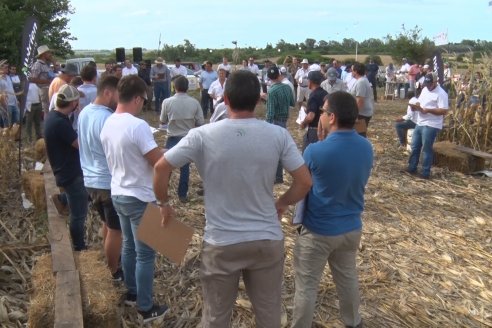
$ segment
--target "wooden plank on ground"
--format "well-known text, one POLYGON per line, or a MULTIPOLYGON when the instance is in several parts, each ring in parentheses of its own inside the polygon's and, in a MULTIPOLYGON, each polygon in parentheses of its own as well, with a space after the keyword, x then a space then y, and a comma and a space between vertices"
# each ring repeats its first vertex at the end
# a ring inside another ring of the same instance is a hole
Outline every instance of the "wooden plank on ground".
POLYGON ((76 271, 61 271, 56 274, 55 312, 55 317, 54 328, 83 328, 83 320, 81 296, 80 281, 79 272, 75 270, 76 271))
POLYGON ((471 148, 459 145, 457 145, 456 148, 458 150, 468 154, 482 158, 489 160, 492 160, 492 154, 486 153, 488 152, 478 151, 476 150, 471 148))
POLYGON ((59 215, 54 205, 50 199, 51 195, 59 193, 59 189, 56 185, 49 161, 46 162, 43 169, 45 185, 48 220, 50 235, 49 239, 51 246, 53 273, 55 274, 60 271, 76 270, 69 230, 67 226, 67 222, 68 218, 59 215))

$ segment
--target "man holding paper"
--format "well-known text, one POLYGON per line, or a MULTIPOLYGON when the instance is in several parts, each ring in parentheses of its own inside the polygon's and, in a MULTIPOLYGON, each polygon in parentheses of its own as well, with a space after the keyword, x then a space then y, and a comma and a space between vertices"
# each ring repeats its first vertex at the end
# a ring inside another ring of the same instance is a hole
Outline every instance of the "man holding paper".
POLYGON ((255 119, 254 109, 260 97, 260 85, 256 76, 248 71, 236 71, 229 76, 225 89, 224 98, 229 118, 193 129, 174 147, 165 154, 154 167, 154 191, 161 208, 162 221, 165 230, 166 221, 172 219, 174 212, 169 203, 168 189, 171 170, 194 161, 203 181, 205 192, 205 215, 206 221, 200 273, 204 303, 202 318, 202 327, 229 327, 233 305, 237 295, 239 278, 241 273, 256 316, 256 328, 280 328, 281 310, 281 285, 283 273, 284 249, 283 235, 279 219, 288 206, 304 198, 311 185, 311 178, 302 158, 292 138, 285 128, 255 119), (291 187, 275 201, 273 191, 277 165, 280 160, 293 179, 291 187))
POLYGON ((341 317, 346 327, 361 327, 361 318, 358 310, 360 301, 356 263, 356 254, 361 236, 362 221, 361 214, 364 208, 364 190, 370 174, 373 160, 372 146, 368 140, 359 135, 353 128, 358 116, 357 102, 349 93, 338 91, 328 96, 327 108, 322 115, 327 117, 329 133, 326 139, 309 145, 304 152, 304 159, 313 177, 313 185, 307 197, 300 234, 294 248, 295 292, 292 328, 302 328, 311 327, 315 308, 318 286, 326 264, 329 263, 339 298, 341 317))

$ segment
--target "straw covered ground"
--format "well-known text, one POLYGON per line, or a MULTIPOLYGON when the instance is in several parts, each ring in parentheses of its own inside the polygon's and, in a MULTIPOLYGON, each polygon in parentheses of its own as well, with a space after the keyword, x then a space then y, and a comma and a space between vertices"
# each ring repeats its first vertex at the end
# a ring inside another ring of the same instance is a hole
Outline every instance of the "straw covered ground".
MULTIPOLYGON (((375 115, 369 127, 369 138, 374 145, 375 155, 374 168, 366 192, 366 209, 363 216, 364 226, 358 261, 362 302, 361 309, 366 327, 492 327, 492 185, 490 178, 468 176, 440 168, 433 168, 433 179, 429 181, 417 179, 399 172, 406 165, 407 156, 397 149, 397 143, 392 121, 405 112, 405 103, 397 101, 378 101, 375 115)), ((31 285, 30 278, 34 257, 48 250, 44 218, 35 216, 32 211, 19 210, 20 199, 3 187, 0 191, 2 198, 0 218, 0 327, 22 327, 27 320, 27 309, 31 285)), ((154 286, 156 301, 170 305, 170 311, 163 323, 163 327, 198 327, 200 320, 202 304, 199 276, 200 248, 204 222, 203 197, 196 195, 200 182, 193 165, 189 203, 175 205, 178 218, 195 228, 196 232, 183 266, 177 267, 159 255, 157 260, 154 286)), ((320 286, 314 327, 344 327, 339 319, 336 293, 328 268, 320 286)), ((283 224, 286 245, 285 276, 283 296, 284 312, 283 321, 286 327, 291 319, 294 288, 292 264, 292 249, 296 239, 295 228, 289 225, 287 215, 283 224)), ((233 312, 233 327, 254 327, 254 316, 243 287, 233 312)), ((122 316, 124 327, 136 327, 136 310, 125 307, 122 316)), ((88 237, 95 247, 99 247, 98 220, 90 219, 88 237)), ((299 146, 303 134, 297 128, 292 117, 288 127, 299 146)), ((152 126, 157 126, 157 114, 143 113, 152 126)), ((276 195, 286 190, 290 179, 283 185, 274 187, 276 195)), ((155 136, 160 145, 164 145, 166 134, 160 132, 155 136)), ((257 115, 263 116, 264 109, 261 105, 257 115)), ((174 174, 173 183, 175 189, 177 180, 174 174)), ((18 188, 18 184, 13 184, 11 188, 18 188)))

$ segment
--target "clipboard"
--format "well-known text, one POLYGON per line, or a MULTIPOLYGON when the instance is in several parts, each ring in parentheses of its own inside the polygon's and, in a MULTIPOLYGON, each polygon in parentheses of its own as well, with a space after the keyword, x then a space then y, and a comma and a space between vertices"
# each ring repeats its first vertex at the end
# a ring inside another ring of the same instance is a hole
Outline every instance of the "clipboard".
POLYGON ((149 203, 143 215, 137 231, 137 238, 159 253, 163 255, 171 261, 178 265, 182 263, 190 242, 191 242, 194 231, 194 229, 175 219, 168 220, 165 227, 161 227, 161 219, 160 208, 156 205, 152 203, 149 203))

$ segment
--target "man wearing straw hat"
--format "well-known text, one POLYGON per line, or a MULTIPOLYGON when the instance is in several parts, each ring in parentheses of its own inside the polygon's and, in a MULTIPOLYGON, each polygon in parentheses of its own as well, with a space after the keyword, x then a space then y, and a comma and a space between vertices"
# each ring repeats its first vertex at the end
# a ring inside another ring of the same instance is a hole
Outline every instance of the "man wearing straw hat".
POLYGON ((155 65, 151 67, 150 75, 154 86, 155 108, 156 113, 160 113, 161 109, 161 105, 163 100, 168 98, 170 94, 170 82, 171 76, 170 71, 162 57, 157 57, 155 61, 155 65))
POLYGON ((312 175, 313 185, 307 197, 299 235, 294 248, 295 291, 292 328, 311 328, 319 283, 327 262, 329 264, 338 295, 341 318, 346 327, 362 327, 362 323, 359 308, 360 301, 356 263, 356 255, 361 236, 362 223, 361 214, 364 208, 364 191, 371 171, 373 160, 372 146, 368 140, 358 135, 353 128, 358 116, 356 100, 348 92, 339 91, 328 95, 327 107, 322 115, 327 117, 329 135, 322 141, 311 144, 304 150, 304 159, 312 175))
POLYGON ((31 83, 36 83, 39 89, 42 107, 46 116, 49 110, 50 99, 48 95, 49 86, 54 76, 51 75, 51 70, 49 65, 53 58, 52 52, 47 45, 42 45, 37 48, 37 61, 32 65, 31 69, 31 73, 29 79, 31 83))
POLYGON ((230 118, 193 129, 175 146, 167 152, 154 167, 154 193, 160 203, 163 227, 174 215, 168 192, 169 179, 172 169, 194 162, 204 182, 206 227, 201 255, 200 275, 204 302, 202 314, 202 328, 229 327, 233 306, 237 295, 239 278, 242 276, 255 313, 256 328, 280 328, 282 278, 284 255, 284 245, 281 225, 278 219, 288 206, 303 198, 311 186, 311 179, 292 137, 286 129, 256 119, 254 109, 260 98, 260 83, 254 73, 242 70, 231 73, 225 87, 224 98, 230 118), (279 160, 294 179, 291 187, 275 202, 273 192, 276 171, 279 160))

